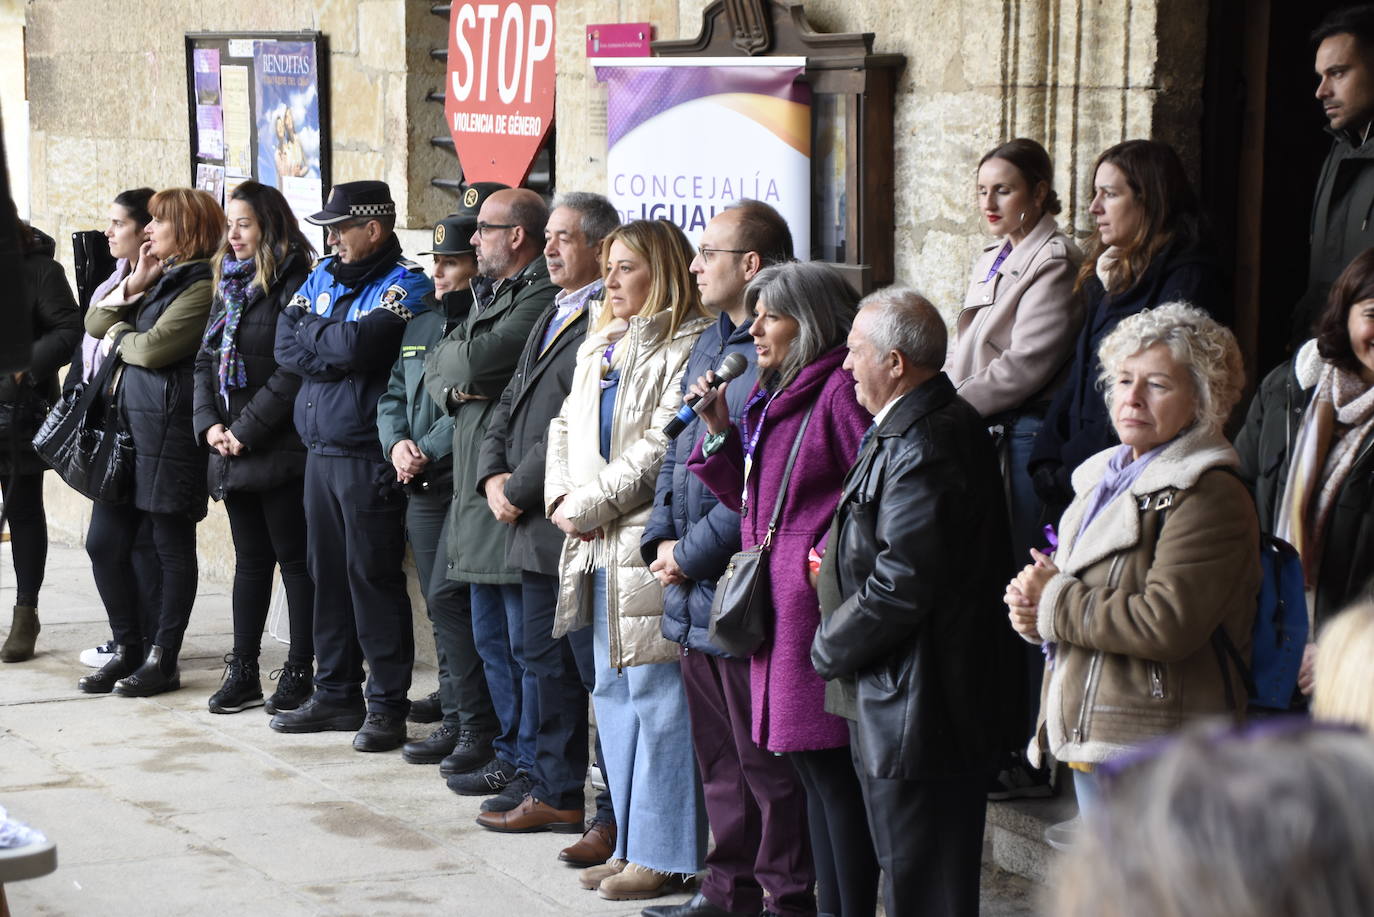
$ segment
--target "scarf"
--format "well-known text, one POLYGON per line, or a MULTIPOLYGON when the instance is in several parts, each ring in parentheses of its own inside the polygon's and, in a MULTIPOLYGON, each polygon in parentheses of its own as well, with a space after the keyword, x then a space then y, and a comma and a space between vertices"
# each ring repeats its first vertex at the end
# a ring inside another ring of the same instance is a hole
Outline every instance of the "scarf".
MULTIPOLYGON (((83 382, 89 382, 95 375, 103 358, 99 350, 101 339, 84 333, 81 346, 82 358, 81 377, 83 382)), ((91 307, 98 304, 115 289, 121 281, 131 273, 132 268, 128 260, 122 258, 117 260, 114 272, 94 290, 88 302, 91 307)))
POLYGON ((1132 460, 1132 446, 1122 444, 1110 457, 1105 474, 1090 495, 1084 515, 1075 538, 1075 544, 1079 541, 1095 517, 1112 502, 1130 489, 1149 463, 1175 440, 1171 440, 1141 455, 1138 459, 1132 460))
POLYGON ((1293 448, 1275 535, 1293 545, 1299 553, 1309 588, 1315 587, 1320 568, 1325 530, 1332 508, 1368 434, 1374 429, 1374 389, 1359 377, 1322 360, 1314 367, 1317 356, 1312 342, 1302 348, 1294 362, 1301 384, 1316 374, 1316 390, 1302 420, 1293 448))
POLYGON ((375 274, 394 265, 402 256, 401 244, 395 234, 391 233, 379 250, 359 261, 346 264, 336 257, 329 260, 326 267, 339 283, 352 289, 360 287, 375 274))
POLYGON ((227 254, 223 261, 218 296, 224 307, 211 320, 203 336, 202 347, 206 352, 219 354, 218 372, 219 392, 227 408, 230 390, 246 387, 248 383, 245 363, 237 348, 237 332, 244 311, 264 295, 264 291, 254 283, 255 263, 253 259, 237 261, 227 254))
POLYGON ((1116 246, 1108 246, 1099 256, 1095 264, 1095 273, 1106 291, 1111 291, 1112 275, 1116 269, 1121 255, 1121 249, 1116 246))

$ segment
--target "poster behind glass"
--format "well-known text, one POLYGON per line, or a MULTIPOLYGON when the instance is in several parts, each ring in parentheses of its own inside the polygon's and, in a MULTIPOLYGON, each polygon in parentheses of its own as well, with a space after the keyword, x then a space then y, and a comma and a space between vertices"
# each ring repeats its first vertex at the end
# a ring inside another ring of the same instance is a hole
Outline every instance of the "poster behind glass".
POLYGON ((302 218, 319 210, 322 200, 322 184, 320 158, 321 127, 315 44, 310 42, 258 41, 255 45, 254 62, 257 151, 257 177, 260 182, 276 187, 282 192, 308 235, 313 230, 302 218))

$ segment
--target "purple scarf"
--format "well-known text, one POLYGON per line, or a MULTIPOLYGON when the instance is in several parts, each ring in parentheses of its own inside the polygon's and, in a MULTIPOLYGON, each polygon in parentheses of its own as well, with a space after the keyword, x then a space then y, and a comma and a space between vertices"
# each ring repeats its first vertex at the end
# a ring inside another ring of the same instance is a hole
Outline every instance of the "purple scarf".
POLYGON ((202 343, 203 349, 220 356, 218 369, 219 391, 227 407, 230 390, 246 387, 248 383, 245 364, 237 350, 236 341, 238 326, 244 310, 264 295, 262 289, 254 284, 255 264, 253 260, 237 261, 226 255, 223 261, 218 293, 224 309, 214 316, 206 329, 202 343))
POLYGON ((1091 494, 1084 516, 1075 538, 1075 543, 1080 539, 1093 519, 1111 502, 1129 490, 1148 464, 1164 450, 1173 439, 1141 455, 1138 459, 1132 461, 1132 447, 1122 444, 1109 459, 1106 472, 1091 494))

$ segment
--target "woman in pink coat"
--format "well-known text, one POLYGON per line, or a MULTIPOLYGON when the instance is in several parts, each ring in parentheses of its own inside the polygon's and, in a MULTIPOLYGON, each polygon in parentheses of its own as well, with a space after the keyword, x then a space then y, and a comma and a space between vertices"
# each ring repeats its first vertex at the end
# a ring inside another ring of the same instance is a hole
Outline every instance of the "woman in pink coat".
MULTIPOLYGON (((752 733, 760 748, 789 755, 806 789, 820 913, 838 915, 874 913, 878 870, 849 749, 849 732, 845 720, 824 711, 825 685, 810 663, 810 646, 819 623, 819 602, 808 575, 808 554, 827 533, 843 482, 873 418, 856 400, 853 376, 841 367, 858 298, 838 272, 822 263, 796 262, 769 267, 758 274, 746 290, 746 304, 755 316, 751 329, 758 355, 759 379, 738 426, 731 424, 724 398, 717 398, 702 412, 709 434, 698 445, 688 466, 726 505, 741 512, 741 545, 751 546, 763 543, 792 447, 808 409, 811 413, 770 546, 768 572, 774 614, 768 639, 752 660, 752 733)), ((704 379, 693 390, 704 392, 704 379)))

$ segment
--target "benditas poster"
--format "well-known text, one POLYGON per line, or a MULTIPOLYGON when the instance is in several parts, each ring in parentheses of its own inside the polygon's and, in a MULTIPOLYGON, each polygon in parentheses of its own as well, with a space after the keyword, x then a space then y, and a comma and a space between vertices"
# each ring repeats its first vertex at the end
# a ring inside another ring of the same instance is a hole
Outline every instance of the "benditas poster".
POLYGON ((322 184, 320 162, 320 141, 319 82, 314 43, 305 42, 257 41, 254 54, 258 181, 280 189, 299 218, 317 211, 322 202, 322 184))
POLYGON ((709 220, 739 198, 759 199, 775 207, 789 223, 797 253, 810 253, 811 184, 810 179, 810 88, 796 80, 804 70, 804 59, 772 58, 755 62, 736 59, 694 59, 634 58, 595 62, 597 78, 608 83, 608 196, 625 219, 666 219, 678 225, 695 245, 709 220))

